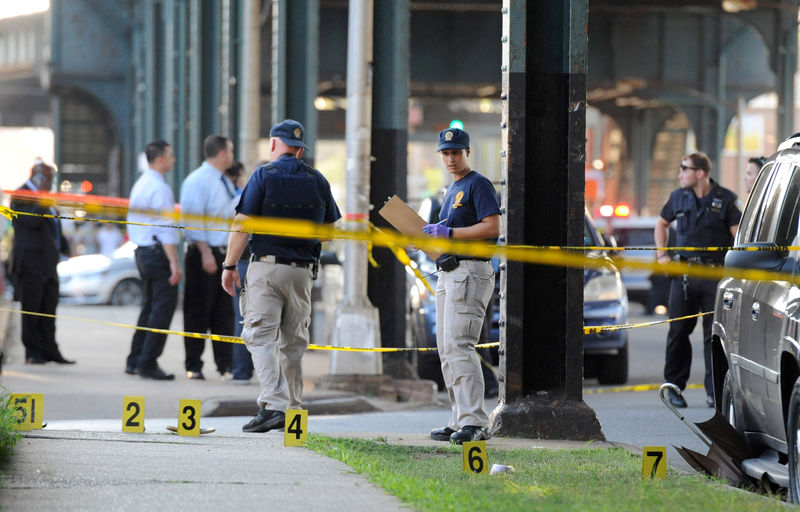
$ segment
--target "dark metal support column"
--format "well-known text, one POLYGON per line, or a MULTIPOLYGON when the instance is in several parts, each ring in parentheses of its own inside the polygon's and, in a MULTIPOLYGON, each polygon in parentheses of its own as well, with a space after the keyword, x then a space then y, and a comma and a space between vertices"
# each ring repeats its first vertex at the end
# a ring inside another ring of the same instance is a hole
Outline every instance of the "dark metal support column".
MULTIPOLYGON (((397 0, 390 2, 377 1, 374 5, 374 70, 372 128, 372 154, 370 203, 375 206, 369 219, 378 226, 388 226, 387 222, 378 215, 377 211, 386 199, 393 194, 406 198, 407 176, 409 43, 409 0, 397 0)), ((400 347, 405 345, 406 275, 404 269, 389 249, 375 247, 372 253, 380 268, 368 267, 368 296, 371 303, 379 309, 382 346, 400 347)), ((408 365, 404 354, 384 354, 383 359, 384 373, 397 378, 412 378, 416 371, 408 365)))
POLYGON ((794 125, 794 76, 797 70, 797 22, 790 18, 781 38, 778 54, 778 71, 777 75, 778 89, 777 129, 778 141, 783 141, 795 132, 794 125))
POLYGON ((319 0, 272 0, 273 28, 272 123, 289 117, 302 123, 306 129, 305 142, 313 150, 302 157, 312 163, 315 156, 313 151, 317 136, 318 118, 313 99, 317 97, 319 19, 319 0), (302 36, 289 38, 289 34, 302 36))
MULTIPOLYGON (((503 231, 507 244, 562 245, 579 245, 583 243, 587 24, 587 0, 568 0, 545 2, 525 2, 521 0, 503 0, 503 89, 504 107, 502 139, 505 146, 503 204, 507 211, 503 218, 503 231), (560 219, 545 223, 544 219, 560 219)), ((492 431, 498 435, 567 439, 604 439, 593 410, 582 401, 582 336, 583 277, 581 268, 556 268, 509 262, 501 279, 504 293, 501 299, 501 400, 492 416, 492 431)))

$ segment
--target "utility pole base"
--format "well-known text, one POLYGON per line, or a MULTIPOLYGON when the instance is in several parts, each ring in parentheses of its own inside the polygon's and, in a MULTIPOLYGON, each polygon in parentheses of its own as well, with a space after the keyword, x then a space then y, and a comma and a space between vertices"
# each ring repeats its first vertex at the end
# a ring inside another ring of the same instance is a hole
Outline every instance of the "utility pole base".
MULTIPOLYGON (((333 338, 332 346, 363 348, 376 348, 381 346, 379 313, 377 308, 370 306, 343 306, 337 311, 337 315, 333 338)), ((331 375, 383 375, 382 356, 380 352, 359 352, 333 351, 331 358, 331 375)))
POLYGON ((583 400, 568 400, 560 396, 553 396, 547 393, 535 396, 525 396, 508 403, 501 400, 490 416, 490 431, 493 436, 520 437, 543 439, 575 440, 586 441, 592 440, 605 441, 605 437, 594 411, 583 400))

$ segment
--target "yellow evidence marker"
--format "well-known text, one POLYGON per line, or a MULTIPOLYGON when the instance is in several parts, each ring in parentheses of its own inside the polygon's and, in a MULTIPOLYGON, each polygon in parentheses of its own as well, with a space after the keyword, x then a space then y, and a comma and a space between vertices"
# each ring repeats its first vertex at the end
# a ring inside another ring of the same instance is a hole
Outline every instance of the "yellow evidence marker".
POLYGON ((44 396, 40 393, 15 393, 10 395, 9 402, 12 408, 14 416, 16 420, 14 426, 16 430, 24 430, 39 429, 43 428, 43 406, 44 396))
POLYGON ((181 399, 179 403, 179 411, 177 433, 184 436, 199 436, 200 432, 201 400, 181 399))
POLYGON ((466 442, 462 444, 462 467, 464 472, 470 472, 480 474, 487 474, 488 472, 486 445, 485 441, 475 441, 473 442, 466 442))
POLYGON ((145 431, 144 421, 145 415, 145 396, 124 396, 123 401, 122 426, 122 432, 141 433, 145 431))
POLYGON ((307 441, 308 435, 307 425, 308 411, 306 410, 290 409, 286 411, 285 422, 285 431, 284 442, 285 446, 301 446, 307 441))
POLYGON ((667 479, 667 474, 666 447, 662 446, 644 446, 642 453, 642 478, 658 478, 667 479))

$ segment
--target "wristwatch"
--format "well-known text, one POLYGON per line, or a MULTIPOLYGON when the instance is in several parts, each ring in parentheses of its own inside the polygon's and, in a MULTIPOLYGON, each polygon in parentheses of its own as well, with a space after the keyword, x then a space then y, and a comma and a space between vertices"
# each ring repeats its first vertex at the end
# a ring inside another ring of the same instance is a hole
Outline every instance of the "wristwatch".
POLYGON ((222 269, 225 270, 234 270, 237 268, 235 264, 231 265, 225 265, 223 262, 222 269))

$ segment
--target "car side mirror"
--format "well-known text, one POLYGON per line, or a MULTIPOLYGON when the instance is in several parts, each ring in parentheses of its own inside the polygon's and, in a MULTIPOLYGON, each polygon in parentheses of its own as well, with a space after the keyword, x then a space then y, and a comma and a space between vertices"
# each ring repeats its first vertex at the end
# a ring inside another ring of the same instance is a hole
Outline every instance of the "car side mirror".
POLYGON ((767 250, 734 250, 728 251, 725 257, 725 267, 750 269, 774 271, 781 271, 788 258, 788 253, 784 251, 769 250, 774 246, 770 244, 754 244, 747 247, 763 247, 767 250))

